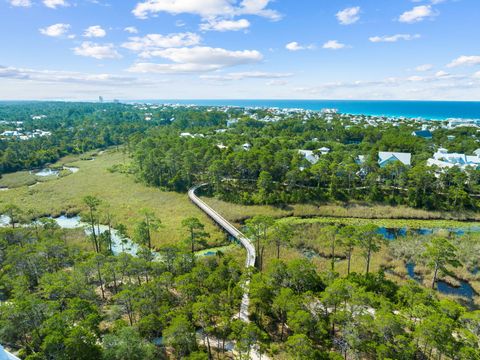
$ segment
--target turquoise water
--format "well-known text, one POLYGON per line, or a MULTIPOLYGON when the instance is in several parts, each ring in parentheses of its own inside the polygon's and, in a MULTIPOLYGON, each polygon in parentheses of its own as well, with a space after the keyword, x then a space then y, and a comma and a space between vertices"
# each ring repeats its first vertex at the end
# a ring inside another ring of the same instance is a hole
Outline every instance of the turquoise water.
POLYGON ((338 109, 341 113, 345 113, 349 114, 417 118, 437 120, 442 120, 450 118, 475 119, 480 119, 480 101, 476 102, 446 101, 374 101, 352 100, 138 100, 138 102, 145 102, 159 104, 192 104, 200 106, 223 106, 256 107, 295 108, 301 109, 318 111, 327 108, 333 108, 338 109))

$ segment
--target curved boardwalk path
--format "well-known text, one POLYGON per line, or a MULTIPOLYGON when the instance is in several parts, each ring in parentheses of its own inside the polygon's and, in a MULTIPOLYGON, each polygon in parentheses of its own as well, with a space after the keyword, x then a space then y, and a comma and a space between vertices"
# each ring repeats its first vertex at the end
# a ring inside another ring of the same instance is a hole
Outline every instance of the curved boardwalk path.
MULTIPOLYGON (((255 249, 250 240, 234 226, 214 210, 198 197, 196 196, 195 191, 201 187, 208 185, 206 184, 201 184, 192 188, 188 191, 188 195, 192 202, 194 203, 229 234, 238 240, 247 251, 246 266, 247 268, 255 266, 256 254, 255 249)), ((245 322, 249 322, 249 280, 244 285, 244 293, 240 309, 239 316, 240 319, 245 322)))

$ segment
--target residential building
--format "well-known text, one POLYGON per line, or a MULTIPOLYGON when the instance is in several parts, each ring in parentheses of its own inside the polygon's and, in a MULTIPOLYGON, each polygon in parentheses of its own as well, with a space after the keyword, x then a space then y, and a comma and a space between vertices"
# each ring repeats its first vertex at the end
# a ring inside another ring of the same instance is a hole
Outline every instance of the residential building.
POLYGON ((433 134, 428 130, 421 130, 412 132, 412 133, 413 136, 422 138, 427 139, 429 140, 433 138, 433 134))
POLYGON ((477 169, 480 164, 480 149, 477 149, 474 153, 474 155, 468 155, 457 153, 449 153, 447 149, 441 147, 434 155, 433 153, 433 158, 427 159, 427 166, 436 166, 442 169, 450 168, 454 167, 458 167, 463 170, 470 167, 477 169))
POLYGON ((316 164, 319 160, 319 156, 314 153, 314 151, 310 150, 299 150, 299 154, 300 154, 309 162, 313 165, 316 164))
POLYGON ((378 159, 379 166, 383 168, 384 167, 393 162, 399 161, 400 162, 404 165, 409 166, 411 165, 411 154, 409 153, 393 152, 380 152, 378 153, 379 161, 378 159))

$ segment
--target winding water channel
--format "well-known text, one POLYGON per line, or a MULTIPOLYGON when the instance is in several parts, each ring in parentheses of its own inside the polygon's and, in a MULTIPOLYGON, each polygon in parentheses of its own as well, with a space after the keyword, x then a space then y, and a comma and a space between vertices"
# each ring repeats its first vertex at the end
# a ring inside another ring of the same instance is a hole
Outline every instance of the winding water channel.
MULTIPOLYGON (((116 229, 111 228, 112 252, 115 256, 121 253, 126 253, 137 257, 140 246, 128 238, 122 238, 116 229)), ((54 220, 59 227, 63 229, 84 229, 86 235, 89 236, 92 234, 91 225, 81 221, 80 216, 69 217, 65 216, 60 216, 55 218, 51 217, 48 218, 54 220)), ((213 256, 220 252, 224 252, 237 245, 232 245, 212 248, 196 252, 196 256, 213 256)), ((95 225, 95 233, 98 235, 109 231, 109 227, 106 225, 95 225)), ((0 215, 0 227, 6 227, 10 226, 10 218, 5 215, 0 215)), ((162 255, 157 252, 153 251, 154 257, 159 261, 162 255)))

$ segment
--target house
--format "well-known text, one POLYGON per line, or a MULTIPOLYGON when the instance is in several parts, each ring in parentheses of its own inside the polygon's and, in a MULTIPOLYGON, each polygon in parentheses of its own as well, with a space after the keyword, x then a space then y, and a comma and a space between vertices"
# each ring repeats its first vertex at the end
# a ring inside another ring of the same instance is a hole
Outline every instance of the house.
POLYGON ((243 150, 248 151, 251 149, 252 145, 248 143, 246 143, 242 145, 243 150))
POLYGON ((228 146, 226 146, 221 143, 216 145, 218 149, 219 148, 221 150, 229 149, 228 148, 228 146))
POLYGON ((464 170, 468 167, 478 168, 480 165, 480 149, 478 149, 473 153, 476 155, 468 155, 457 153, 449 153, 447 149, 441 147, 434 155, 433 153, 433 158, 427 159, 427 166, 436 166, 442 169, 450 168, 454 167, 458 167, 462 170, 464 170))
POLYGON ((16 131, 5 130, 7 131, 5 131, 1 134, 0 135, 0 136, 11 137, 16 136, 20 136, 21 134, 21 133, 15 130, 16 131))
POLYGON ((180 137, 185 138, 194 138, 194 137, 191 133, 185 132, 187 133, 182 133, 181 132, 180 137))
POLYGON ((324 155, 328 154, 331 150, 330 149, 326 147, 323 147, 317 150, 320 151, 321 154, 324 155))
POLYGON ((299 154, 300 154, 309 162, 313 165, 317 163, 319 160, 319 156, 313 153, 315 152, 311 150, 299 150, 299 154))
POLYGON ((433 134, 428 130, 417 130, 419 131, 414 131, 412 132, 412 136, 423 138, 428 140, 433 138, 433 134))
POLYGON ((400 162, 404 165, 409 166, 411 165, 411 154, 409 153, 391 152, 379 152, 378 155, 379 161, 378 159, 379 166, 383 168, 384 167, 393 162, 399 161, 400 162))
POLYGON ((364 155, 358 155, 356 159, 355 160, 356 164, 359 165, 363 165, 366 161, 366 156, 364 155))

